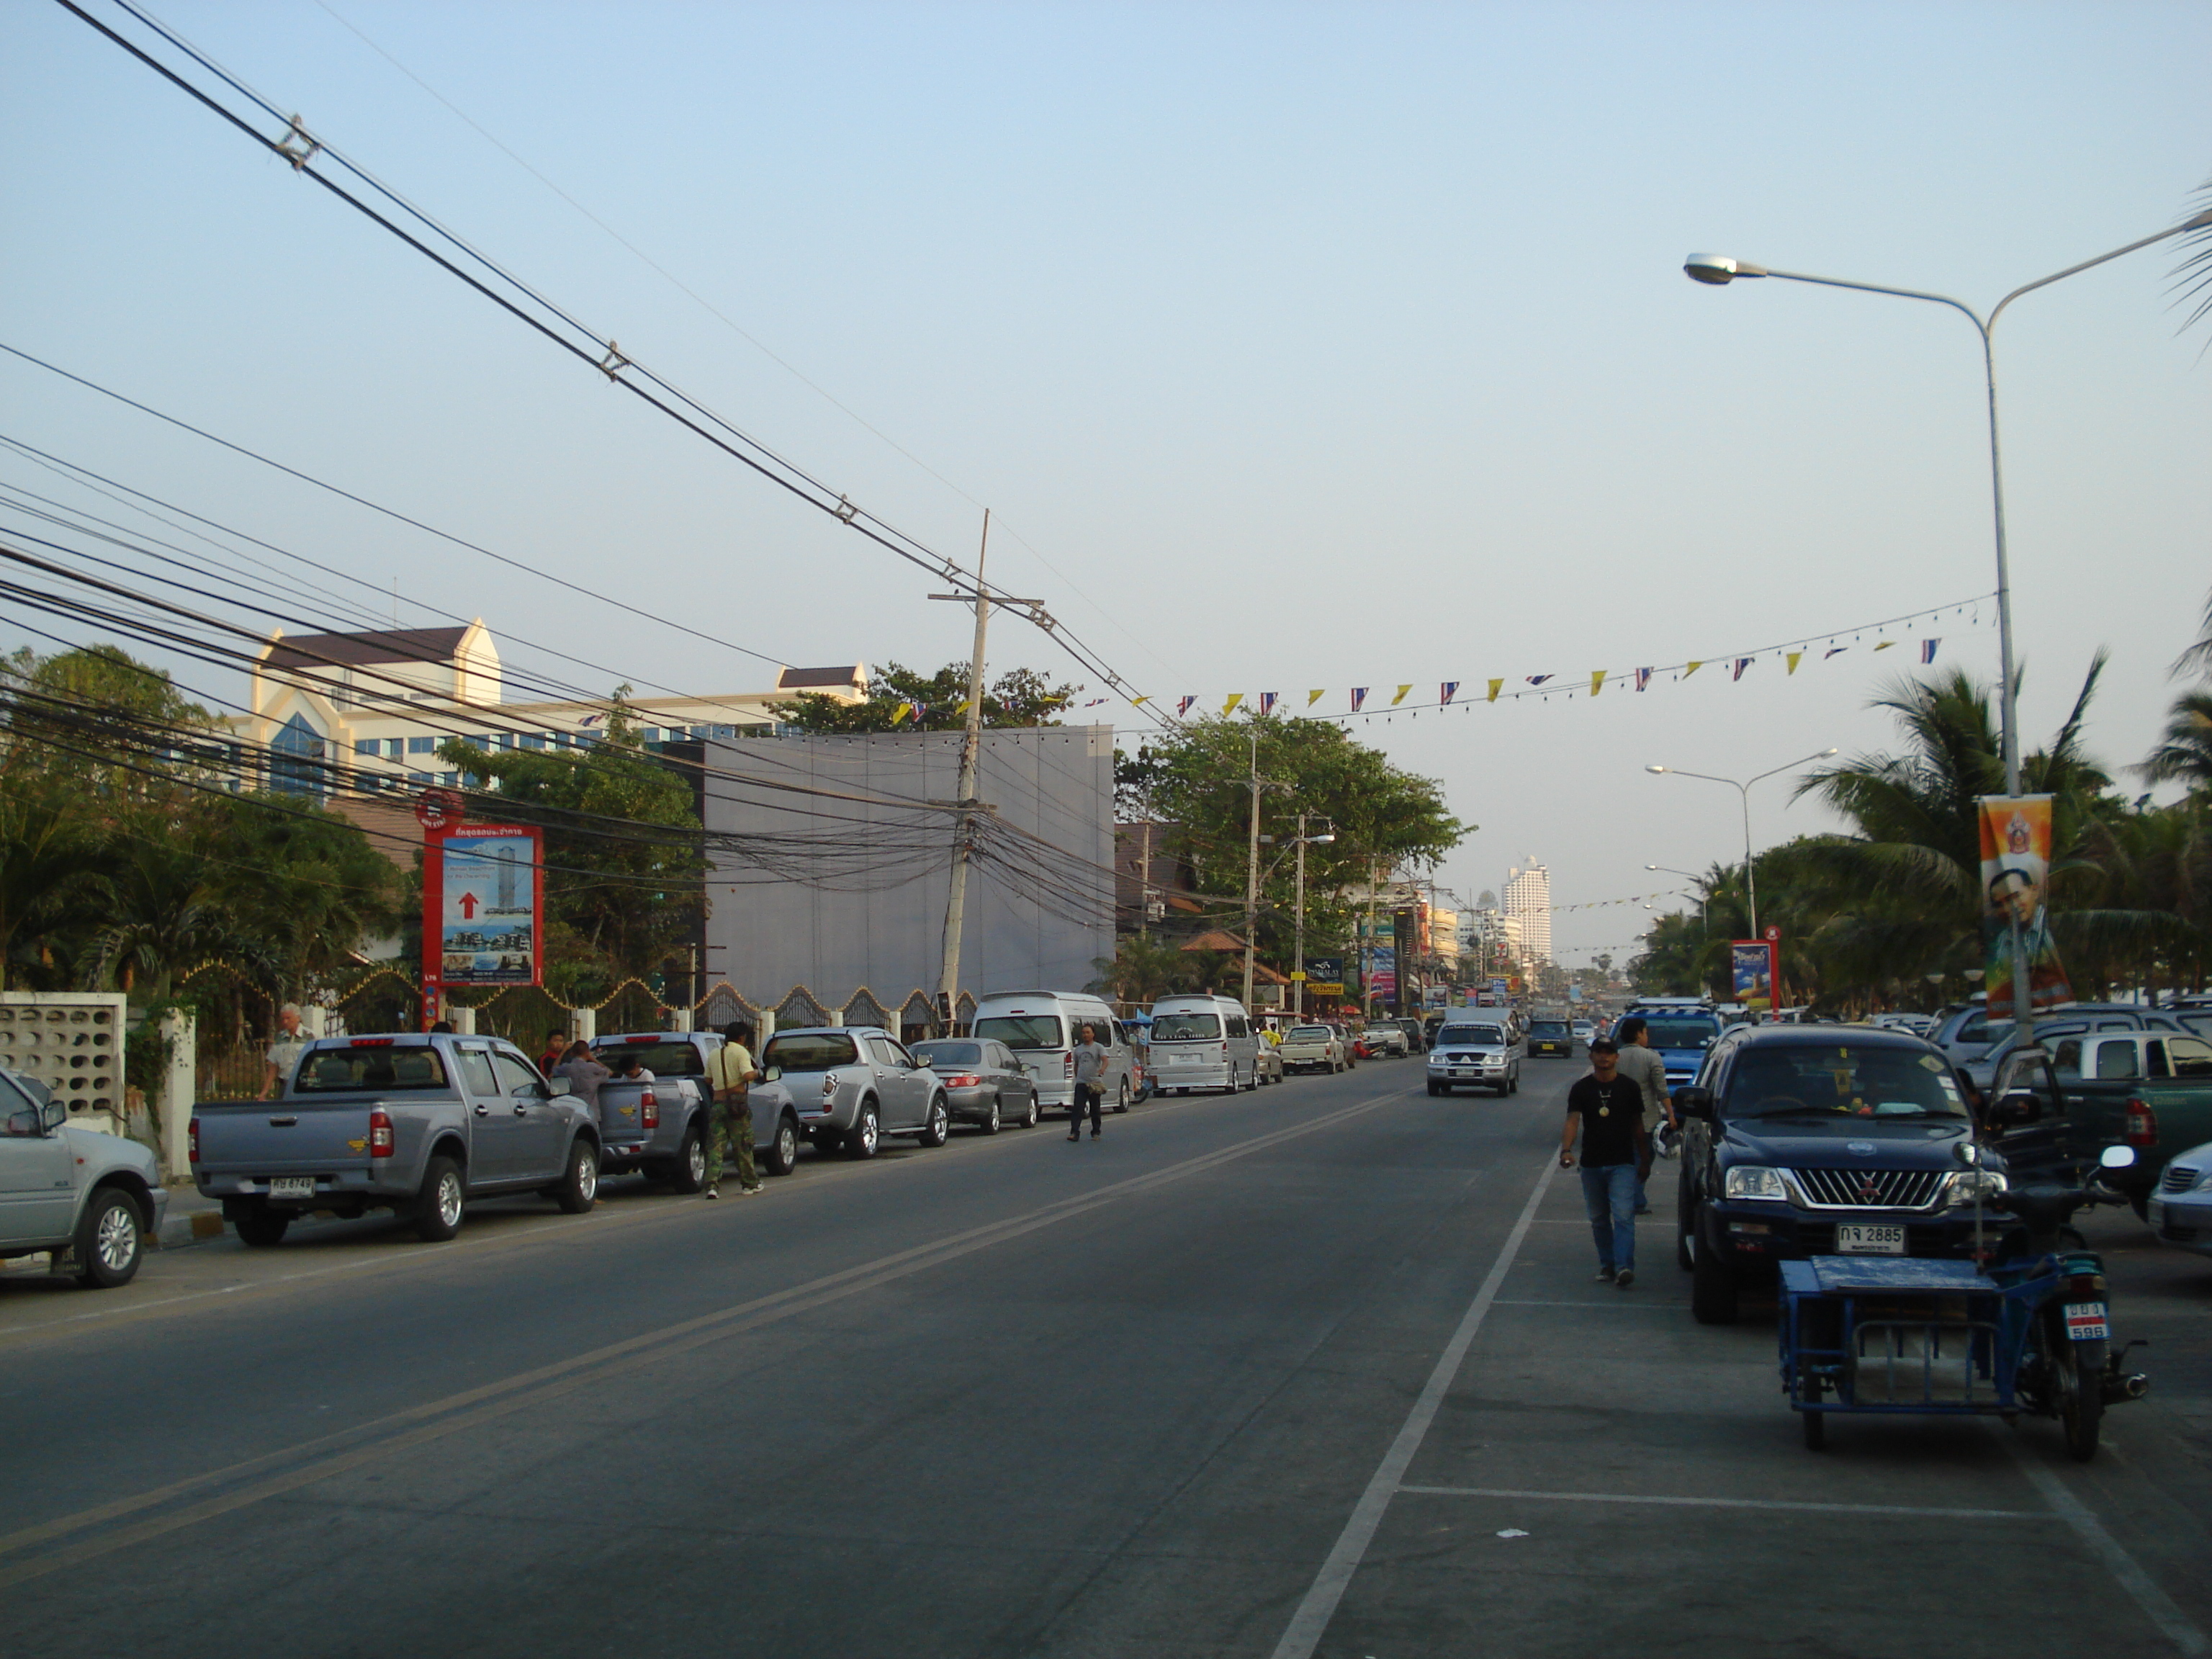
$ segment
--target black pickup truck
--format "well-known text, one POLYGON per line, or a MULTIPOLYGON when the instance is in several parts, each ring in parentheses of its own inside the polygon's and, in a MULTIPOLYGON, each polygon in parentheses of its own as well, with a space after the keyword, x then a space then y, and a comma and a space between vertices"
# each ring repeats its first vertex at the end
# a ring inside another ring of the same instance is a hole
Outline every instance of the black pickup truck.
POLYGON ((1956 1151, 1977 1129, 1946 1058, 1931 1043, 1898 1030, 1771 1025, 1735 1033, 1714 1048, 1695 1085, 1675 1090, 1673 1098, 1684 1125, 1677 1261, 1693 1274, 1692 1310, 1700 1323, 1733 1323, 1743 1284, 1773 1279, 1778 1261, 1842 1254, 1965 1258, 1975 1251, 1973 1196, 2002 1191, 2003 1162, 1992 1155, 1970 1167, 1956 1151))

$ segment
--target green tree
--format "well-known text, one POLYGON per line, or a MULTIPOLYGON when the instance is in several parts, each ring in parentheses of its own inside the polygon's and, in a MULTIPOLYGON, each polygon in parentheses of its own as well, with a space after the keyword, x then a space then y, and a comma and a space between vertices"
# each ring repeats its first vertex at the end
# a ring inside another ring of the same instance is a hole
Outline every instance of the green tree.
MULTIPOLYGON (((927 676, 891 662, 872 674, 865 702, 849 705, 822 694, 803 693, 796 700, 771 705, 781 720, 810 732, 852 733, 902 730, 954 731, 964 726, 969 677, 968 662, 951 663, 927 676), (901 709, 910 703, 922 711, 902 717, 901 709)), ((983 725, 994 727, 1029 727, 1055 725, 1079 685, 1054 684, 1036 670, 1018 668, 1006 672, 987 687, 983 702, 983 725)))

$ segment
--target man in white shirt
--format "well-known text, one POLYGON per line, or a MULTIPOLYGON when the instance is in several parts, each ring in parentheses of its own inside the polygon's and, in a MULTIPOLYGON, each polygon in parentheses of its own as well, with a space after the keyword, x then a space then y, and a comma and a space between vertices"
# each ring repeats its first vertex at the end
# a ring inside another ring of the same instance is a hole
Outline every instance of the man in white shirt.
POLYGON ((1674 1121, 1666 1084, 1663 1058, 1650 1046, 1649 1028, 1644 1018, 1631 1015, 1620 1022, 1613 1036, 1619 1048, 1619 1075, 1638 1084, 1644 1102, 1643 1116, 1647 1150, 1638 1176, 1635 1213, 1650 1213, 1645 1188, 1650 1171, 1649 1137, 1662 1120, 1674 1128, 1674 1121))
POLYGON ((297 1005, 288 1003, 283 1006, 278 1015, 278 1033, 266 1054, 267 1073, 264 1083, 264 1097, 276 1098, 292 1078, 307 1041, 302 1030, 302 1012, 297 1005))

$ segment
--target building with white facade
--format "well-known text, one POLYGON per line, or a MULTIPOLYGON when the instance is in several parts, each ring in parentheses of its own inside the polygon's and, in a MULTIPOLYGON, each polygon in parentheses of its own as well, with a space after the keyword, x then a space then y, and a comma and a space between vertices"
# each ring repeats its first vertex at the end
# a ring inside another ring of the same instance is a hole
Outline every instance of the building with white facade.
MULTIPOLYGON (((402 792, 460 781, 435 753, 447 738, 463 738, 489 750, 558 750, 589 744, 604 734, 613 700, 507 702, 499 652, 480 617, 465 626, 292 636, 273 632, 252 669, 247 714, 228 722, 240 741, 239 768, 243 781, 306 795, 402 792)), ((813 692, 848 703, 866 701, 868 670, 856 664, 830 668, 781 669, 772 689, 704 696, 625 699, 623 707, 643 742, 653 744, 773 733, 778 722, 771 705, 813 692)))
POLYGON ((1525 866, 1510 870, 1504 890, 1503 908, 1506 917, 1520 923, 1520 959, 1525 965, 1550 960, 1552 953, 1552 904, 1547 866, 1532 860, 1525 866))

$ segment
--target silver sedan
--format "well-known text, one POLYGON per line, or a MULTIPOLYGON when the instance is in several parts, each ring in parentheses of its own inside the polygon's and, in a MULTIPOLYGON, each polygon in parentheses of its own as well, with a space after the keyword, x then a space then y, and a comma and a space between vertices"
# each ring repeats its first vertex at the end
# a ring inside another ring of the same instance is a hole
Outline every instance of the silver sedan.
POLYGON ((911 1047, 915 1057, 934 1073, 944 1086, 951 1120, 972 1124, 985 1134, 995 1133, 1003 1123, 1030 1128, 1040 1120, 1036 1079, 1004 1043, 990 1039, 945 1038, 920 1042, 911 1047))

